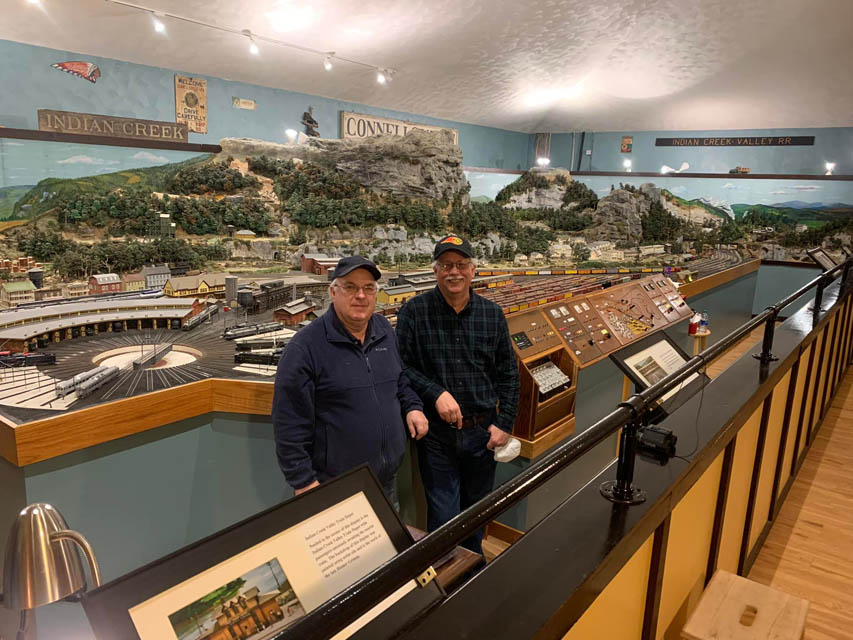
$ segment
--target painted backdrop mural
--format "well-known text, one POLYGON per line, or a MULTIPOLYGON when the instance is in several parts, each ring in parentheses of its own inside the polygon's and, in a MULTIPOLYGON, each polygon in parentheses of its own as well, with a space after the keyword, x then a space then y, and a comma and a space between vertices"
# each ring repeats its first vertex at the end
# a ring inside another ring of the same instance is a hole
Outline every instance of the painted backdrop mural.
POLYGON ((24 219, 30 217, 36 204, 45 203, 52 197, 51 180, 90 178, 78 186, 83 190, 88 182, 94 192, 99 187, 144 186, 163 166, 200 161, 209 157, 194 152, 170 151, 124 147, 7 139, 0 138, 0 220, 24 219), (44 187, 37 195, 36 185, 44 187), (33 201, 35 195, 38 202, 33 201))

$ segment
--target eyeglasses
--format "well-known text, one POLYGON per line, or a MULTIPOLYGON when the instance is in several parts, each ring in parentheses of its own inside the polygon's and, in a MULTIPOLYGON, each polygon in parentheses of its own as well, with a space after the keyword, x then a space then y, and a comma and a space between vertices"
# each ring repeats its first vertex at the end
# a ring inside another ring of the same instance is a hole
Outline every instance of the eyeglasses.
POLYGON ((372 296, 376 295, 378 289, 376 283, 369 283, 362 286, 347 282, 334 285, 341 290, 347 297, 353 297, 357 295, 359 291, 363 292, 365 296, 372 296))
POLYGON ((460 271, 464 271, 465 270, 472 265, 472 261, 462 261, 458 262, 437 262, 437 266, 443 271, 447 272, 451 271, 454 267, 460 271))

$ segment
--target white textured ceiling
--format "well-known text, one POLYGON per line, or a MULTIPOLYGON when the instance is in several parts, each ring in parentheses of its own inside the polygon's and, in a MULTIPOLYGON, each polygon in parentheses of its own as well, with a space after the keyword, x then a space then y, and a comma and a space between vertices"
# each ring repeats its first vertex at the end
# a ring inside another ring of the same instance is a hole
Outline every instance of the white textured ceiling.
POLYGON ((25 0, 0 0, 0 38, 330 97, 465 122, 529 132, 852 126, 853 122, 853 0, 251 0, 134 0, 145 6, 267 36, 398 71, 392 84, 379 87, 372 70, 338 61, 330 73, 323 72, 321 57, 261 42, 261 56, 250 56, 246 38, 166 18, 167 37, 154 33, 150 16, 100 0, 42 0, 41 10, 25 0), (277 16, 283 16, 284 33, 275 29, 277 16))

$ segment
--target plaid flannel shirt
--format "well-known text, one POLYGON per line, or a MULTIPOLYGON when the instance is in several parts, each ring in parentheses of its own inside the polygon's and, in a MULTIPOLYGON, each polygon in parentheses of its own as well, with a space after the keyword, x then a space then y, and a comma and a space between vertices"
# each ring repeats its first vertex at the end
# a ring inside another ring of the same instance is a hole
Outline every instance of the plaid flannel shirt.
POLYGON ((398 313, 396 329, 400 355, 413 388, 424 402, 426 415, 431 422, 443 423, 435 408, 436 399, 445 391, 449 391, 461 408, 463 417, 498 413, 492 422, 504 431, 511 432, 518 408, 519 376, 504 314, 498 306, 471 291, 469 303, 459 314, 449 305, 437 287, 432 291, 416 296, 405 303, 398 313))

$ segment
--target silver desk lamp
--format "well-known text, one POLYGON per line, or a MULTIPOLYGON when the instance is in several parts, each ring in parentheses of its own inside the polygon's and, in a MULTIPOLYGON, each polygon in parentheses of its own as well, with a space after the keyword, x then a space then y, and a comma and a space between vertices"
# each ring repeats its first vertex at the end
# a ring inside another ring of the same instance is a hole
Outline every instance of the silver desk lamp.
POLYGON ((3 575, 3 602, 8 609, 21 610, 21 621, 16 640, 24 640, 27 632, 29 616, 35 608, 58 601, 86 590, 86 580, 77 545, 83 552, 88 563, 94 588, 101 585, 100 571, 92 549, 87 540, 79 533, 69 529, 62 515, 51 504, 37 503, 28 506, 19 513, 12 527, 7 543, 3 575))

